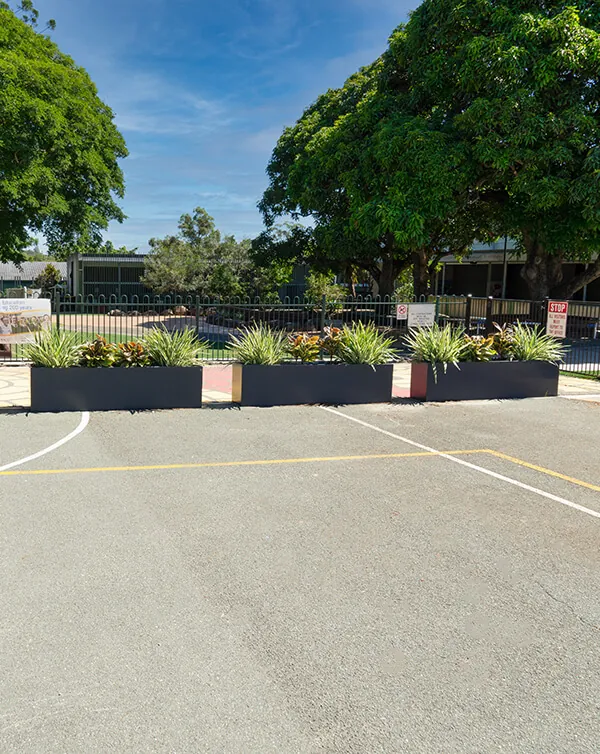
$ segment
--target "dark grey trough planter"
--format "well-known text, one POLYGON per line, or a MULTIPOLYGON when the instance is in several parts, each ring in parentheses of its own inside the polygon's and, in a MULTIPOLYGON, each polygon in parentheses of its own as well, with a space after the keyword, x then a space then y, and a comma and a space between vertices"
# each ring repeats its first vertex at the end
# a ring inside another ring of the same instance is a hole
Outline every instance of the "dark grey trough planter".
POLYGON ((288 363, 273 366, 233 364, 232 400, 244 406, 264 406, 318 404, 328 404, 332 405, 388 402, 392 399, 393 364, 373 366, 362 364, 346 364, 316 363, 312 364, 288 363))
POLYGON ((431 364, 413 362, 411 372, 411 398, 424 399, 428 401, 447 401, 524 398, 554 396, 558 394, 559 369, 557 365, 539 361, 491 361, 489 362, 461 362, 458 367, 448 364, 445 371, 443 363, 436 366, 437 377, 431 364))
POLYGON ((31 410, 40 412, 130 410, 182 408, 200 408, 202 401, 202 366, 189 367, 89 368, 31 368, 31 410))

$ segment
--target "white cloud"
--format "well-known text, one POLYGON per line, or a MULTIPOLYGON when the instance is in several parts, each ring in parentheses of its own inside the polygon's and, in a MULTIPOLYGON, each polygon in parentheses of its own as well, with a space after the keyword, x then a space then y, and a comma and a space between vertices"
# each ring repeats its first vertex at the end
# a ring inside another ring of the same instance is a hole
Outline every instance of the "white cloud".
POLYGON ((248 151, 259 155, 263 155, 268 158, 273 150, 277 142, 283 131, 283 126, 276 126, 267 128, 251 134, 245 138, 244 142, 248 151))
POLYGON ((184 88, 177 82, 170 81, 159 76, 137 71, 128 72, 121 68, 118 72, 113 70, 106 71, 102 79, 102 88, 110 92, 109 101, 114 112, 117 125, 122 131, 159 135, 187 135, 208 133, 229 124, 231 120, 223 104, 206 98, 196 92, 184 88))

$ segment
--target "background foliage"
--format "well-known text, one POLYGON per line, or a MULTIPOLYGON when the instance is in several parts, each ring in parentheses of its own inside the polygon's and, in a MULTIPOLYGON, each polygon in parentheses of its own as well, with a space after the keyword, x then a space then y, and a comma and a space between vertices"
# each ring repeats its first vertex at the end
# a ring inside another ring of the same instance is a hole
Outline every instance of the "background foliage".
POLYGON ((124 194, 124 180, 117 160, 127 155, 125 142, 113 122, 113 113, 98 97, 96 88, 86 72, 67 56, 45 34, 36 32, 37 14, 29 2, 22 2, 14 13, 4 1, 0 5, 0 122, 2 126, 0 142, 0 260, 22 260, 32 232, 42 233, 51 254, 85 234, 98 239, 110 220, 122 221, 125 217, 115 200, 124 194))

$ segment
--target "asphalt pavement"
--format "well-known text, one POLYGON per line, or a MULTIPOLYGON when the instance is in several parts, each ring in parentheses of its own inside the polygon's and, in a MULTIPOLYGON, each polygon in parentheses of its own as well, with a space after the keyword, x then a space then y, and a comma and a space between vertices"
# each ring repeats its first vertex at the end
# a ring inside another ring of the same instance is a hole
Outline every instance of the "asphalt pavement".
MULTIPOLYGON (((467 404, 342 407, 337 414, 317 407, 93 414, 83 431, 58 449, 0 475, 0 752, 199 752, 245 754, 448 752, 597 753, 600 739, 600 517, 600 404, 558 399, 467 404)), ((0 467, 45 448, 79 427, 80 415, 32 415, 0 414, 0 467)))

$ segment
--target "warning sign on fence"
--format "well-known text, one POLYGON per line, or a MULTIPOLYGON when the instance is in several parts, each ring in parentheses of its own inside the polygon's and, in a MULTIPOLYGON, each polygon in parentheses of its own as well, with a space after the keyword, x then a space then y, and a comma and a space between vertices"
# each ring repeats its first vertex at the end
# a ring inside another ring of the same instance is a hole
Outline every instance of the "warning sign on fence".
POLYGON ((410 304, 408 314, 408 328, 420 328, 432 327, 435 322, 435 304, 423 303, 416 304, 410 304))
POLYGON ((408 320, 408 304, 399 304, 396 308, 396 320, 408 320))
POLYGON ((565 338, 566 334, 568 314, 568 302, 564 301, 550 301, 548 304, 548 311, 546 333, 557 338, 565 338))

